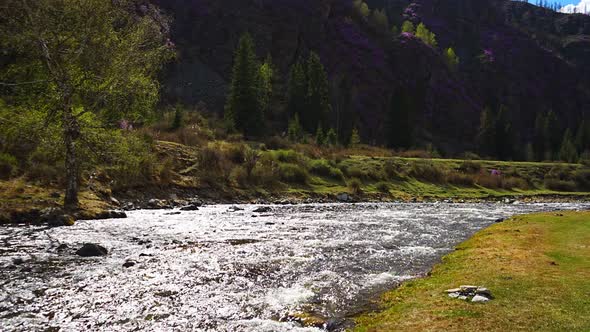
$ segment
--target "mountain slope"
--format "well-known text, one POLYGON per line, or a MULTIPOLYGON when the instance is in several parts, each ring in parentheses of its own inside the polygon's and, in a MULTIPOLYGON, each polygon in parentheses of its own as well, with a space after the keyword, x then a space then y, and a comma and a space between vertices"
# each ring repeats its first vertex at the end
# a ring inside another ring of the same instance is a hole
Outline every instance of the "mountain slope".
MULTIPOLYGON (((270 53, 280 73, 280 81, 286 81, 289 68, 297 59, 312 50, 318 52, 329 73, 334 111, 332 125, 344 132, 357 125, 365 142, 381 144, 386 142, 388 113, 393 107, 392 96, 407 95, 413 102, 415 111, 412 120, 416 127, 417 144, 433 142, 444 151, 453 152, 472 149, 482 109, 487 106, 497 110, 501 104, 508 107, 520 142, 530 141, 535 114, 552 110, 557 113, 564 127, 574 127, 590 107, 590 92, 588 48, 590 18, 581 15, 569 16, 540 9, 522 2, 503 1, 381 0, 367 1, 371 8, 386 8, 390 21, 398 24, 403 21, 424 22, 437 36, 439 47, 435 50, 412 36, 396 36, 377 30, 356 12, 350 0, 154 0, 174 19, 173 37, 179 51, 178 61, 167 69, 164 87, 166 101, 195 104, 203 100, 211 111, 222 112, 231 70, 233 51, 240 35, 247 31, 253 35, 260 59, 270 53), (453 46, 462 61, 456 71, 448 70, 440 51, 453 46)), ((284 130, 288 115, 282 112, 284 103, 276 102, 271 119, 277 132, 284 130)))

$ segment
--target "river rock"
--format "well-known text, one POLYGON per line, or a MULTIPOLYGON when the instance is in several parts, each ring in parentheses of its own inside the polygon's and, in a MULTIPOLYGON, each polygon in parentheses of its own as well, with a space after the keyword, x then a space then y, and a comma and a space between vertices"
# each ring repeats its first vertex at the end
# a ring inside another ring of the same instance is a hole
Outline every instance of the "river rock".
POLYGON ((127 260, 123 265, 124 268, 127 268, 135 266, 137 263, 133 260, 127 260))
POLYGON ((179 209, 182 211, 198 211, 199 209, 199 205, 197 204, 192 204, 185 206, 179 209))
POLYGON ((267 213, 272 211, 272 208, 270 207, 258 207, 258 208, 253 211, 253 212, 258 213, 267 213))
POLYGON ((341 193, 336 196, 337 200, 341 202, 350 202, 352 200, 349 194, 347 193, 341 193))
POLYGON ((76 254, 83 257, 94 257, 105 256, 108 254, 108 250, 104 247, 97 244, 87 243, 83 245, 83 247, 76 251, 76 254))

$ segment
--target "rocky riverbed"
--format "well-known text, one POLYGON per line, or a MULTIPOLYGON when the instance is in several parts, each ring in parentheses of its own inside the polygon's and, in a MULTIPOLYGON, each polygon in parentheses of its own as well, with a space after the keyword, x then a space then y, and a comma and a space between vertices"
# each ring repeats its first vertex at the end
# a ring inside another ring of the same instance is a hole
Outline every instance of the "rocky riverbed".
POLYGON ((0 226, 0 331, 88 330, 130 331, 177 330, 213 331, 302 331, 343 330, 349 323, 347 318, 369 308, 370 300, 406 279, 423 275, 446 253, 475 232, 498 220, 515 214, 562 209, 590 209, 589 203, 516 204, 482 203, 478 204, 329 204, 273 205, 260 209, 260 205, 210 205, 193 211, 167 210, 140 210, 128 212, 128 218, 78 222, 72 227, 51 228, 39 226, 0 226), (87 242, 107 249, 106 256, 82 257, 78 254, 87 242))

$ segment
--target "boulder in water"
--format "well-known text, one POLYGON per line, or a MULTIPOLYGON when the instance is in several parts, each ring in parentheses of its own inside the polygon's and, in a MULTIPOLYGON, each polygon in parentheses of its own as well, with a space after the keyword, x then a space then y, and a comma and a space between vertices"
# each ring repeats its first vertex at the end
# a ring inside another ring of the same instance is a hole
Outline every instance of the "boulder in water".
POLYGON ((87 243, 82 246, 83 247, 76 251, 76 254, 83 257, 94 257, 105 256, 108 254, 108 250, 104 247, 97 244, 87 243))
POLYGON ((253 212, 258 213, 267 213, 272 211, 272 208, 270 207, 258 207, 258 208, 253 211, 253 212))

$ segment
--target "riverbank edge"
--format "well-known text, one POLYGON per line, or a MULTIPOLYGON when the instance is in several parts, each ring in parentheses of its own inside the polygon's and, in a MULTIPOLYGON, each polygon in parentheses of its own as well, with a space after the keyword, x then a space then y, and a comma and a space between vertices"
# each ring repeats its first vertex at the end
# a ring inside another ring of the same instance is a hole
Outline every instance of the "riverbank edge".
POLYGON ((71 225, 74 220, 96 220, 126 217, 124 211, 143 209, 166 209, 183 208, 195 210, 204 205, 225 204, 285 205, 306 204, 343 203, 432 203, 440 202, 449 203, 473 203, 496 202, 507 204, 521 203, 562 203, 590 201, 590 194, 580 193, 541 194, 531 193, 508 194, 500 196, 493 195, 477 197, 450 197, 429 196, 387 195, 379 193, 367 193, 353 194, 346 192, 337 194, 311 192, 282 192, 263 195, 232 191, 224 191, 212 189, 177 187, 147 187, 127 190, 123 192, 113 193, 109 190, 91 191, 83 191, 80 196, 81 205, 78 211, 66 212, 61 209, 61 194, 57 188, 36 188, 44 195, 22 195, 25 199, 14 202, 0 212, 0 224, 49 224, 54 226, 71 225), (33 197, 35 196, 42 196, 42 200, 33 197))
POLYGON ((561 307, 553 302, 548 303, 546 297, 559 297, 560 302, 576 296, 563 295, 565 290, 582 295, 581 285, 590 295, 590 281, 582 285, 581 280, 590 280, 590 260, 582 258, 590 256, 590 248, 578 244, 590 241, 590 210, 584 211, 556 211, 514 216, 497 222, 475 234, 467 240, 455 247, 455 251, 446 255, 426 274, 403 282, 374 301, 372 310, 350 318, 354 323, 351 332, 410 331, 460 331, 471 330, 502 331, 520 329, 524 326, 529 326, 531 331, 590 330, 590 319, 580 321, 578 317, 590 317, 588 303, 576 303, 578 310, 585 307, 587 312, 569 312, 574 305, 570 303, 561 307), (490 288, 493 299, 486 303, 475 303, 450 297, 446 291, 462 285, 474 285, 490 288), (548 245, 552 238, 568 238, 568 243, 548 245), (549 223, 559 223, 560 229, 568 229, 563 234, 548 226, 549 223), (587 253, 575 255, 571 253, 571 247, 584 249, 587 253), (558 289, 554 289, 544 279, 547 275, 554 280, 558 289), (540 318, 542 313, 549 317, 535 326, 531 321, 540 318), (525 292, 522 280, 532 279, 525 292), (482 251, 497 256, 495 260, 481 254, 482 251), (533 303, 535 292, 540 295, 537 303, 533 303), (585 268, 580 270, 578 259, 582 260, 585 268), (576 228, 584 227, 586 231, 581 231, 576 228))

